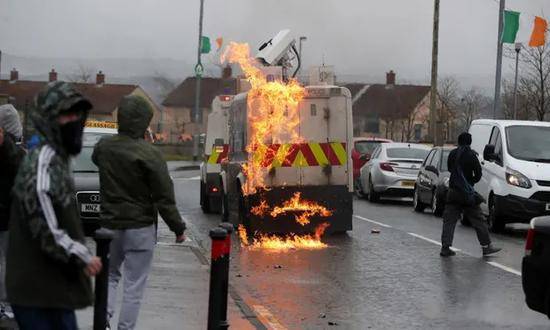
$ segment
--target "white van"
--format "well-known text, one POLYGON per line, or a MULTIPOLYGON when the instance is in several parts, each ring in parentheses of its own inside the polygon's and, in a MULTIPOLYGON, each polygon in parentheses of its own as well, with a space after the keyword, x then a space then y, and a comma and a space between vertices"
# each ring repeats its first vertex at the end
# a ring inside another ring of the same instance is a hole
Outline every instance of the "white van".
POLYGON ((521 121, 487 120, 473 120, 469 132, 472 136, 472 149, 478 153, 483 171, 482 179, 475 187, 476 191, 486 198, 487 203, 482 204, 482 209, 488 216, 489 228, 494 231, 502 231, 506 223, 519 222, 527 223, 534 217, 550 214, 550 122, 521 121))

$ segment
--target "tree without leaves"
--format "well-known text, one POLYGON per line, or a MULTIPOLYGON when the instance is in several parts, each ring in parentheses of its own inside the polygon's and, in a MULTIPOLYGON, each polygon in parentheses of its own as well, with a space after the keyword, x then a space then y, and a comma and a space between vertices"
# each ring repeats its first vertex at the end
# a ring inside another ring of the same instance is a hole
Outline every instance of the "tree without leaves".
POLYGON ((535 48, 524 47, 520 54, 520 60, 522 64, 522 68, 518 84, 518 92, 525 100, 525 111, 533 113, 536 119, 541 121, 545 119, 546 114, 550 112, 550 47, 546 46, 535 48))
POLYGON ((460 106, 460 96, 459 98, 460 85, 458 81, 455 77, 450 76, 442 78, 438 83, 439 110, 439 114, 444 130, 447 140, 452 139, 454 140, 454 136, 452 136, 456 122, 457 112, 460 106))
POLYGON ((69 74, 67 77, 69 82, 76 83, 91 83, 92 81, 93 74, 94 70, 81 64, 79 64, 77 69, 73 74, 69 74))
POLYGON ((478 119, 483 109, 487 107, 490 103, 488 97, 480 93, 478 89, 472 87, 470 90, 463 94, 461 98, 460 107, 456 114, 457 114, 456 118, 458 126, 462 131, 467 131, 469 128, 473 120, 478 119))

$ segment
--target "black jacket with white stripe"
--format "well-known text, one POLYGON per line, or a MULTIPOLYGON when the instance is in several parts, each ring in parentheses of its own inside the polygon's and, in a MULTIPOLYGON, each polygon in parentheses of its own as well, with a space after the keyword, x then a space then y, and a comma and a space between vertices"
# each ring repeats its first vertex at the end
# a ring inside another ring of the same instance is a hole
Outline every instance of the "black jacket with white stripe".
POLYGON ((9 228, 10 236, 7 258, 6 285, 8 300, 11 304, 30 307, 77 309, 89 306, 92 302, 92 293, 90 279, 84 273, 85 266, 93 256, 84 244, 84 236, 80 219, 77 211, 74 184, 70 172, 68 155, 64 151, 58 134, 57 117, 59 112, 73 107, 86 100, 65 84, 58 83, 38 97, 38 111, 42 111, 34 121, 37 130, 43 135, 45 143, 28 154, 22 162, 15 180, 9 228))

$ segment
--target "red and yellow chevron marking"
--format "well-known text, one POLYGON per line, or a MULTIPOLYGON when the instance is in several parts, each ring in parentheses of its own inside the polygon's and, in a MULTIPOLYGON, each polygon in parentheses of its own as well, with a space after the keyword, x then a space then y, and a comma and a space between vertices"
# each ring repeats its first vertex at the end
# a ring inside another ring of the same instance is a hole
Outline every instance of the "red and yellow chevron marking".
POLYGON ((210 164, 219 164, 221 163, 223 159, 227 158, 229 147, 229 145, 225 144, 222 146, 213 146, 211 154, 208 159, 207 163, 210 164))
POLYGON ((263 167, 304 167, 329 165, 334 166, 345 165, 347 161, 346 143, 339 142, 321 143, 314 143, 288 144, 274 144, 268 145, 267 150, 264 151, 265 155, 262 164, 263 167))

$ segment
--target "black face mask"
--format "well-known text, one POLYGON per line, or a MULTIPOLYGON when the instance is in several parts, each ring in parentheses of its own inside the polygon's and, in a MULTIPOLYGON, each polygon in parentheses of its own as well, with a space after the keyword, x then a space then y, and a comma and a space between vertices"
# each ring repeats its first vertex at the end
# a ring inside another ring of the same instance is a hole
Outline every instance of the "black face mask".
POLYGON ((63 146, 67 153, 71 155, 75 155, 79 154, 82 148, 83 129, 83 125, 82 121, 78 120, 64 124, 65 125, 60 126, 60 130, 63 146))

